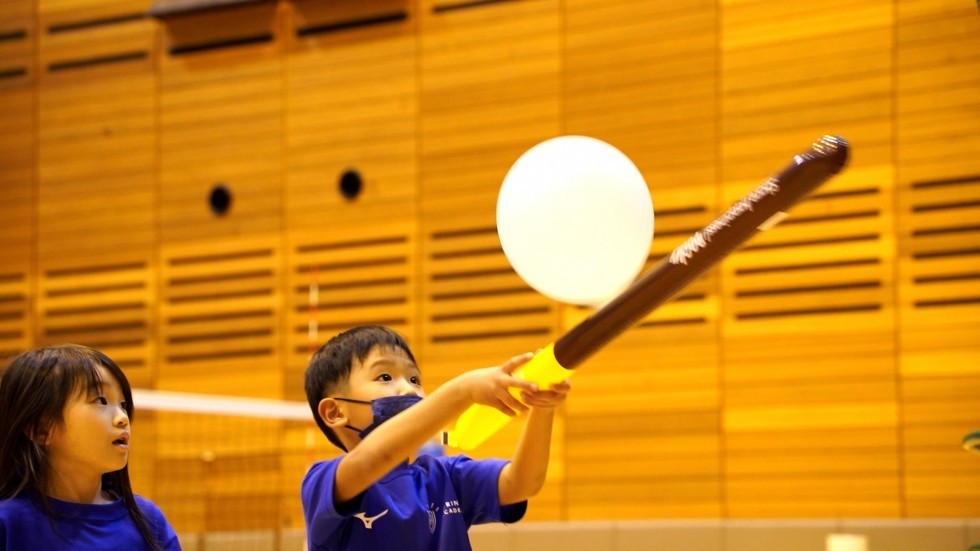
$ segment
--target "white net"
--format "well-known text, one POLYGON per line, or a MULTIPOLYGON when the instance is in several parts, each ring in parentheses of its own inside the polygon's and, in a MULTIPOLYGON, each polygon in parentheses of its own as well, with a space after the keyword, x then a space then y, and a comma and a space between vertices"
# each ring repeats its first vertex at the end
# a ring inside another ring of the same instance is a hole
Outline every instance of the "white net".
POLYGON ((179 534, 183 548, 193 550, 299 550, 305 548, 304 525, 299 494, 300 483, 311 462, 338 454, 315 426, 307 403, 134 389, 135 416, 133 446, 130 467, 134 491, 151 499, 159 505, 179 534))

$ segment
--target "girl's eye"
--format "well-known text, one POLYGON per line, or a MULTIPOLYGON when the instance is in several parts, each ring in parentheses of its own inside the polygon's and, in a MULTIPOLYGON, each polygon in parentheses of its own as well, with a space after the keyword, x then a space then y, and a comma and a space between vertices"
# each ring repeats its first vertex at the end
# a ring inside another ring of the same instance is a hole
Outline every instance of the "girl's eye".
POLYGON ((95 402, 97 402, 101 405, 107 405, 108 403, 105 397, 101 396, 100 396, 95 399, 95 402))
POLYGON ((121 402, 120 405, 123 409, 125 411, 129 411, 129 407, 127 402, 121 402))
POLYGON ((390 374, 386 373, 382 373, 384 374, 379 375, 378 380, 384 381, 385 382, 389 382, 393 380, 390 374))

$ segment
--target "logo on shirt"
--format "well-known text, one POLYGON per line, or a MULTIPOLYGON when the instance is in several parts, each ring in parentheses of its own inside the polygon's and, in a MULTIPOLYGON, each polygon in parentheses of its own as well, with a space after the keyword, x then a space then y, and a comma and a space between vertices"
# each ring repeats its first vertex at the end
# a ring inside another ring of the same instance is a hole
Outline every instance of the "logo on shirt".
POLYGON ((367 530, 371 530, 375 521, 388 513, 388 509, 386 509, 378 514, 372 517, 367 516, 366 512, 361 512, 354 515, 354 517, 359 519, 363 522, 364 526, 367 530))
POLYGON ((430 534, 433 534, 436 528, 437 522, 437 514, 440 508, 433 503, 430 503, 430 508, 428 512, 428 522, 430 534))
POLYGON ((461 514, 462 512, 460 505, 458 500, 445 501, 444 515, 457 514, 461 514))

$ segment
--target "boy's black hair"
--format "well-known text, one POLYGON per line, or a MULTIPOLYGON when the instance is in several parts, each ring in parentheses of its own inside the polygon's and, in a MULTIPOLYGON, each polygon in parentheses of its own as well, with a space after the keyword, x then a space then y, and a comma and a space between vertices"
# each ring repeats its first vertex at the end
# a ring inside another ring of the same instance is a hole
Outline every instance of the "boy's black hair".
POLYGON ((374 325, 366 325, 352 328, 333 337, 313 354, 305 374, 305 391, 315 422, 331 443, 343 450, 348 452, 335 433, 324 423, 318 412, 319 402, 334 390, 336 386, 349 380, 354 358, 363 363, 371 350, 377 346, 401 350, 415 363, 415 358, 403 337, 390 328, 374 325))

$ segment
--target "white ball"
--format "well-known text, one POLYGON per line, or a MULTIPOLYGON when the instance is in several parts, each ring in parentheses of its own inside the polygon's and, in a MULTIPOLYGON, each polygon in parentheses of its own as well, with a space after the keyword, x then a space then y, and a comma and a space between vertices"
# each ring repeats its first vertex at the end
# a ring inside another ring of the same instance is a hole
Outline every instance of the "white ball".
POLYGON ((505 254, 513 267, 526 283, 543 294, 561 302, 597 306, 613 298, 633 281, 645 263, 653 235, 654 214, 650 194, 642 175, 628 157, 611 145, 593 138, 581 136, 562 136, 539 143, 523 154, 508 171, 500 190, 497 203, 497 230, 505 254))

